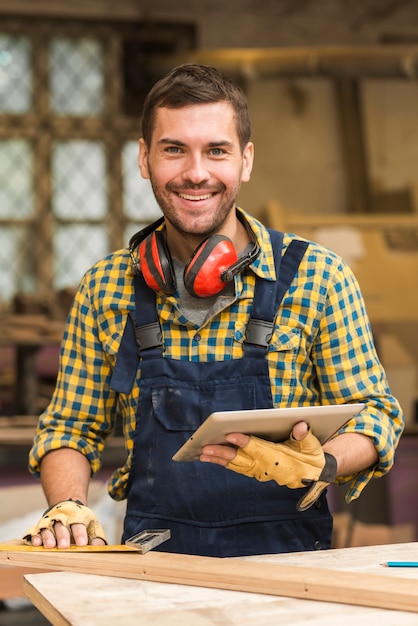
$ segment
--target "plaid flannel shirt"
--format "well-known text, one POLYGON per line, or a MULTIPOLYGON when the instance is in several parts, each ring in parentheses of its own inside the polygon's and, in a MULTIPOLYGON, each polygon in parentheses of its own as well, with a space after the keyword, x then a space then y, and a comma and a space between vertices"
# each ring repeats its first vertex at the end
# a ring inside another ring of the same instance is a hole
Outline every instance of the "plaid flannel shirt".
MULTIPOLYGON (((373 475, 381 476, 393 466, 395 449, 403 428, 402 411, 389 389, 385 374, 376 353, 362 295, 354 275, 341 258, 319 245, 311 242, 295 277, 279 308, 267 356, 274 407, 291 407, 326 404, 365 402, 366 406, 359 415, 345 426, 344 431, 360 433, 372 438, 379 456, 378 465, 357 475, 340 478, 340 482, 350 482, 347 501, 357 497, 373 475)), ((110 381, 128 313, 135 308, 133 273, 128 249, 121 249, 95 264, 83 277, 70 312, 61 347, 60 366, 55 390, 47 410, 41 415, 29 459, 29 470, 39 477, 39 464, 45 454, 62 446, 79 450, 89 460, 93 475, 100 467, 105 438, 112 432, 117 414, 122 417, 127 456, 126 463, 114 472, 109 481, 109 494, 118 501, 125 498, 133 448, 137 404, 140 391, 140 366, 130 395, 118 394, 110 389, 110 381)), ((261 247, 261 253, 248 269, 235 277, 235 297, 232 303, 211 317, 199 328, 181 313, 176 296, 157 295, 156 301, 163 334, 164 358, 195 361, 213 361, 242 358, 245 333, 252 302, 256 276, 275 281, 273 253, 268 230, 247 213, 242 212, 254 231, 261 247)), ((285 233, 283 249, 297 236, 285 233)))

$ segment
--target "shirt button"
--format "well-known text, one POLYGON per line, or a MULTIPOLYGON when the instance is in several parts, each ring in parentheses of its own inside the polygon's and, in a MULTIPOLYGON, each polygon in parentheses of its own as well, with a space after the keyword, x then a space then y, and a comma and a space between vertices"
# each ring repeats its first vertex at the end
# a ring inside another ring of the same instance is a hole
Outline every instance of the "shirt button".
POLYGON ((316 541, 314 544, 314 549, 316 550, 320 550, 322 549, 322 545, 321 541, 316 541))
POLYGON ((201 340, 201 336, 200 333, 196 333, 194 337, 194 339, 197 343, 198 342, 201 340))

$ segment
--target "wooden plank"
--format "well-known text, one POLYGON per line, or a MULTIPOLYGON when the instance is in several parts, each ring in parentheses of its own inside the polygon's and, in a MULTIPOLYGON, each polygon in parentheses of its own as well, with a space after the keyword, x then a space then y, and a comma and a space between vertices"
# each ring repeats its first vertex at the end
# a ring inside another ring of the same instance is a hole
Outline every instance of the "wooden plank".
MULTIPOLYGON (((27 416, 27 420, 24 419, 24 416, 8 417, 0 417, 0 446, 31 446, 33 442, 35 431, 38 421, 38 417, 27 416), (33 423, 31 421, 35 419, 33 423)), ((121 436, 110 435, 106 442, 107 448, 117 448, 123 449, 124 445, 124 438, 121 436)))
POLYGON ((134 579, 257 593, 373 607, 418 612, 418 583, 416 579, 399 578, 376 574, 340 571, 318 567, 304 567, 289 565, 252 562, 240 559, 225 559, 155 552, 150 552, 144 555, 129 553, 123 554, 113 553, 110 557, 107 553, 50 550, 29 552, 13 550, 0 551, 0 563, 18 566, 46 568, 61 571, 87 573, 134 579))
MULTIPOLYGON (((39 415, 15 415, 11 416, 0 416, 0 429, 12 427, 23 427, 27 428, 29 427, 35 429, 38 423, 39 415)), ((0 430, 1 434, 2 430, 0 430)))
MULTIPOLYGON (((39 569, 29 568, 22 569, 22 567, 16 567, 2 566, 0 569, 0 600, 4 600, 12 598, 24 597, 23 586, 23 578, 25 574, 40 573, 39 569)), ((44 572, 48 572, 51 570, 41 570, 44 572)))
POLYGON ((25 446, 30 447, 33 441, 35 433, 35 427, 4 427, 0 426, 0 446, 25 446))

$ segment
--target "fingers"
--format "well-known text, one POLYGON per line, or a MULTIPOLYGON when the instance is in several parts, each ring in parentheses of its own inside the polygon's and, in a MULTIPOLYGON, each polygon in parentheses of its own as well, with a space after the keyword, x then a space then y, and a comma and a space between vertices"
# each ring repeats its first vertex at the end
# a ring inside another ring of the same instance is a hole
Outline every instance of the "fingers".
POLYGON ((74 541, 77 546, 85 546, 89 544, 89 540, 86 525, 78 523, 71 525, 71 531, 74 538, 74 541))
POLYGON ((308 425, 304 422, 299 422, 293 427, 292 434, 292 435, 294 439, 299 441, 303 440, 306 436, 308 432, 308 425))
POLYGON ((249 436, 241 433, 232 433, 226 436, 227 441, 235 445, 236 446, 243 448, 249 444, 250 438, 249 436))
POLYGON ((106 545, 106 542, 102 539, 98 537, 96 537, 91 540, 90 544, 94 546, 99 546, 106 545))
POLYGON ((43 545, 43 542, 41 536, 37 535, 33 535, 31 538, 31 545, 35 547, 39 547, 43 545))
MULTIPOLYGON (((32 536, 31 543, 34 546, 38 547, 43 545, 45 548, 49 549, 57 547, 60 549, 65 549, 70 547, 71 543, 71 534, 72 533, 73 538, 76 545, 82 547, 88 545, 89 542, 86 527, 82 524, 73 524, 71 527, 71 533, 70 533, 69 529, 60 522, 56 521, 54 525, 53 530, 45 529, 40 532, 40 535, 36 535, 32 536)), ((104 543, 101 539, 95 538, 91 542, 92 545, 104 545, 104 543)))
POLYGON ((202 453, 200 457, 200 461, 205 462, 216 463, 226 467, 226 465, 234 459, 236 455, 236 446, 243 447, 247 445, 250 439, 249 436, 239 433, 232 433, 226 436, 227 441, 235 446, 235 447, 224 445, 210 445, 204 446, 202 453))
POLYGON ((70 531, 61 523, 57 521, 54 525, 53 530, 45 529, 41 530, 39 535, 32 536, 31 542, 33 546, 40 546, 42 545, 46 548, 53 548, 57 547, 63 549, 68 548, 70 544, 70 531))
POLYGON ((204 447, 202 453, 199 458, 202 462, 216 463, 221 465, 225 467, 236 455, 236 450, 232 447, 220 445, 209 445, 204 447))

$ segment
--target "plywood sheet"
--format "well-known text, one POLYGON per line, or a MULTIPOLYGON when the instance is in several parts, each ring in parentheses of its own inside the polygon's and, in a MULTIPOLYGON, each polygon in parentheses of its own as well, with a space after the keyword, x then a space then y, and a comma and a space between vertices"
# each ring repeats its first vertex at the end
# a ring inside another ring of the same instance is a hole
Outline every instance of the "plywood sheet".
POLYGON ((259 626, 308 626, 352 626, 356 624, 369 624, 385 626, 416 626, 417 618, 416 613, 396 612, 373 608, 312 601, 266 595, 125 579, 69 572, 57 572, 53 574, 38 574, 26 576, 25 593, 54 626, 114 626, 119 623, 125 626, 210 626, 218 625, 239 626, 250 623, 259 626))

